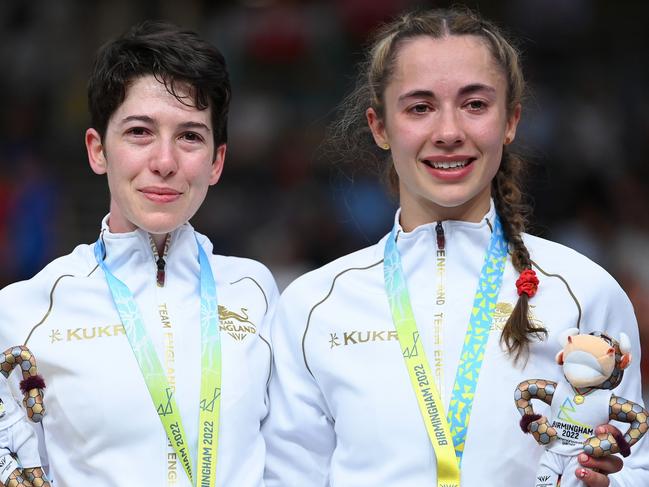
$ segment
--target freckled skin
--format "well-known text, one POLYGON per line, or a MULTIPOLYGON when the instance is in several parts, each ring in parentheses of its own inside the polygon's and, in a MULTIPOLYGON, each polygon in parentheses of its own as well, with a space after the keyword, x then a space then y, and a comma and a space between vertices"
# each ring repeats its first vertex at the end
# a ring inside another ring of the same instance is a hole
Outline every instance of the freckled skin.
MULTIPOLYGON (((219 181, 227 146, 214 147, 210 109, 200 110, 182 103, 169 93, 163 84, 150 75, 135 79, 129 86, 124 101, 111 117, 103 139, 95 129, 87 129, 86 144, 90 166, 95 173, 107 175, 111 197, 109 225, 112 232, 121 233, 140 228, 152 234, 163 235, 174 230, 191 218, 202 204, 209 187, 219 181), (168 194, 159 194, 162 190, 168 194)), ((191 96, 187 86, 185 93, 179 92, 182 96, 191 96)))
POLYGON ((372 108, 367 110, 367 119, 375 140, 380 147, 389 146, 399 180, 402 225, 407 231, 423 223, 445 219, 477 221, 489 210, 491 183, 498 170, 502 156, 503 146, 513 142, 520 114, 520 106, 509 114, 507 109, 506 79, 484 41, 477 37, 464 35, 445 37, 438 39, 422 36, 404 42, 396 54, 396 63, 394 73, 384 92, 385 112, 382 119, 372 108), (422 161, 434 157, 451 157, 471 158, 472 162, 465 171, 458 171, 459 177, 446 177, 432 170, 422 161))

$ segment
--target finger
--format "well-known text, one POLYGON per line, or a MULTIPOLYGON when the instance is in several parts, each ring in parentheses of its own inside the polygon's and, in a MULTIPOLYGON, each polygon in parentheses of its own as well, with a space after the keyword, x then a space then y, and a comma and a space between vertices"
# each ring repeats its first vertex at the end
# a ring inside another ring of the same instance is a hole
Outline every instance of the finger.
POLYGON ((609 487, 610 483, 608 477, 604 474, 596 472, 592 470, 586 468, 580 467, 575 472, 576 477, 583 482, 584 485, 588 487, 609 487))
POLYGON ((619 471, 623 468, 623 463, 622 459, 615 455, 609 455, 604 457, 598 458, 591 457, 585 453, 581 453, 578 457, 578 460, 581 465, 590 469, 599 471, 606 475, 607 474, 611 474, 619 471))

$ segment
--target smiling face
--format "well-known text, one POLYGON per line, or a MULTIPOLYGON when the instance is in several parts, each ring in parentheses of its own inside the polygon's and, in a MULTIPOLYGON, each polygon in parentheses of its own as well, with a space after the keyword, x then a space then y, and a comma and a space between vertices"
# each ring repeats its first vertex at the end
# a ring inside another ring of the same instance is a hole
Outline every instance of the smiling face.
POLYGON ((408 231, 424 223, 447 219, 479 221, 489 209, 491 182, 499 168, 503 146, 513 141, 520 114, 520 105, 507 114, 506 78, 483 40, 474 35, 439 37, 420 36, 406 41, 396 49, 394 71, 383 94, 384 112, 382 118, 373 108, 367 109, 367 119, 378 146, 389 144, 399 182, 402 226, 408 231))
MULTIPOLYGON (((121 233, 139 228, 156 235, 166 234, 189 220, 202 204, 209 186, 218 182, 222 169, 227 146, 214 147, 210 109, 200 110, 183 104, 150 74, 134 80, 127 90, 125 99, 111 117, 103 140, 96 130, 88 128, 85 139, 90 165, 95 173, 107 175, 111 195, 109 227, 112 232, 121 233)), ((191 100, 188 86, 183 94, 181 85, 176 87, 179 94, 191 100)))

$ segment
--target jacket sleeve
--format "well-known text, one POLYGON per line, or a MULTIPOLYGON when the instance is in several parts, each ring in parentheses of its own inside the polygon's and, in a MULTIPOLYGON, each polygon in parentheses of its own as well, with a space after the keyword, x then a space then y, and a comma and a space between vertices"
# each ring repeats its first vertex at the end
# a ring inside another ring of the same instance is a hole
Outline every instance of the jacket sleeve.
MULTIPOLYGON (((603 331, 618 340, 621 332, 625 333, 629 337, 632 348, 632 362, 625 371, 621 384, 614 390, 614 394, 643 405, 641 386, 640 363, 641 354, 638 327, 632 304, 620 286, 608 275, 609 279, 600 288, 593 302, 584 309, 583 332, 603 331)), ((608 476, 612 487, 634 487, 642 485, 649 485, 649 434, 645 434, 643 438, 631 448, 631 455, 625 459, 623 468, 619 473, 608 476)), ((623 433, 629 427, 629 423, 622 423, 613 422, 623 433)))
POLYGON ((302 341, 308 315, 298 310, 305 307, 304 300, 294 299, 294 292, 285 292, 280 299, 271 332, 274 353, 273 372, 269 386, 270 412, 262 428, 267 446, 267 459, 265 473, 266 487, 322 487, 328 485, 330 460, 335 446, 334 425, 322 392, 317 382, 307 368, 303 354, 302 341))

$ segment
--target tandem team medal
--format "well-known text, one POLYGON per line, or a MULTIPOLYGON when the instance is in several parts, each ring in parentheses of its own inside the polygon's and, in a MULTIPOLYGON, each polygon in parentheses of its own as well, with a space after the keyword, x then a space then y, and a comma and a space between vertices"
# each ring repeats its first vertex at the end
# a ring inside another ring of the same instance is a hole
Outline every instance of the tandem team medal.
POLYGON ((196 238, 200 268, 201 332, 201 383, 199 408, 198 475, 194 476, 185 432, 176 402, 150 338, 146 332, 141 313, 129 288, 112 274, 104 262, 106 251, 101 235, 94 247, 95 258, 104 273, 115 304, 130 344, 152 399, 168 437, 174 448, 192 485, 203 487, 215 487, 220 407, 221 377, 221 349, 218 318, 218 309, 215 282, 207 256, 196 238))
POLYGON ((437 459, 437 487, 460 487, 460 467, 472 405, 493 315, 501 285, 507 254, 507 245, 498 215, 493 223, 493 229, 476 291, 471 315, 461 354, 449 407, 448 418, 445 414, 440 394, 435 385, 430 365, 422 347, 417 347, 419 336, 397 245, 398 225, 394 226, 386 242, 384 253, 384 281, 393 320, 409 375, 427 431, 437 459))

